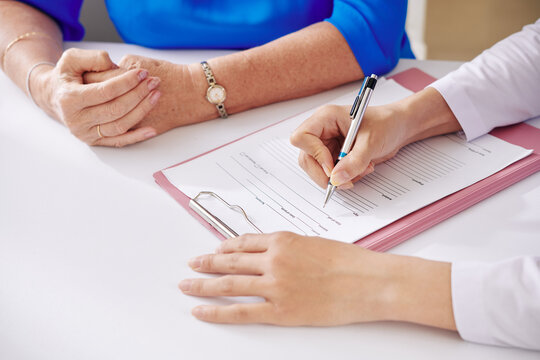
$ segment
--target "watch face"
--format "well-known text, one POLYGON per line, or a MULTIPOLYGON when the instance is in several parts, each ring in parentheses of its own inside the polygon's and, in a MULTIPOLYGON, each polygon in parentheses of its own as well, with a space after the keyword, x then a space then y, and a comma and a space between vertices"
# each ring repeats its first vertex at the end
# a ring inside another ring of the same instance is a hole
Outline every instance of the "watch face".
POLYGON ((225 101, 226 95, 225 89, 221 86, 219 85, 214 85, 207 89, 207 99, 212 103, 217 105, 222 103, 225 101))

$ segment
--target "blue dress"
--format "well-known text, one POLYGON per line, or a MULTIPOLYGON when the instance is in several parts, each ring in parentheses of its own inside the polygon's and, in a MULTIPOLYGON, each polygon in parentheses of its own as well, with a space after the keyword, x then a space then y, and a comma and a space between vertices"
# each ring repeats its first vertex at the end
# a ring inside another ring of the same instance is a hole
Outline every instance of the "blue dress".
MULTIPOLYGON (((185 0, 105 0, 109 14, 120 35, 126 42, 154 48, 186 48, 243 49, 260 45, 323 20, 330 22, 340 31, 348 43, 364 73, 384 74, 395 66, 400 57, 414 58, 404 27, 408 0, 185 0)), ((81 40, 84 34, 84 30, 78 19, 83 0, 23 0, 27 3, 50 15, 59 25, 64 35, 64 40, 81 40)))

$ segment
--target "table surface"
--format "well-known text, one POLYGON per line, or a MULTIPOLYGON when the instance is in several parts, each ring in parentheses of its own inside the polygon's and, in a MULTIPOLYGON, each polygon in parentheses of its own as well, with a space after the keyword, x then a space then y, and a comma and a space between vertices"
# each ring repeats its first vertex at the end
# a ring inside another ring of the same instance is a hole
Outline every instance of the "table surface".
MULTIPOLYGON (((73 137, 68 130, 42 113, 4 75, 0 74, 0 232, 0 359, 172 359, 247 358, 255 355, 260 359, 289 358, 296 356, 313 359, 375 357, 381 359, 400 358, 439 358, 539 359, 536 352, 485 346, 462 341, 457 333, 408 324, 387 322, 327 328, 215 325, 199 322, 189 314, 195 304, 227 301, 184 296, 176 287, 179 280, 195 275, 186 265, 188 258, 215 250, 218 240, 154 183, 152 176, 154 172, 236 138, 277 120, 320 105, 359 87, 359 83, 349 84, 322 94, 271 105, 232 116, 226 121, 220 119, 175 129, 149 141, 121 149, 89 147, 73 137)), ((540 172, 395 247, 391 252, 447 261, 466 260, 494 261, 512 256, 540 253, 540 172)), ((225 51, 157 51, 124 44, 90 43, 69 44, 65 46, 107 49, 116 61, 124 54, 133 53, 187 63, 229 53, 225 51)), ((394 72, 416 66, 437 78, 460 66, 457 62, 401 60, 394 72)))

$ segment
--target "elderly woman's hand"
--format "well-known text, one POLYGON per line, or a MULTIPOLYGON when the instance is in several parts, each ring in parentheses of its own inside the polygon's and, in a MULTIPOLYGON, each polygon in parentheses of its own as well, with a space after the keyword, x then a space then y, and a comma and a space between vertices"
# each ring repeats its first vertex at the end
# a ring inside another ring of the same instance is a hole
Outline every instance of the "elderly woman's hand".
POLYGON ((161 79, 160 90, 162 94, 159 105, 149 112, 142 122, 138 124, 133 128, 150 126, 156 130, 158 134, 163 133, 175 127, 208 120, 217 116, 217 111, 205 98, 207 84, 199 64, 188 65, 184 64, 176 64, 163 60, 154 59, 135 55, 125 55, 118 64, 120 68, 109 71, 89 73, 85 74, 84 79, 86 83, 94 83, 107 81, 122 74, 126 71, 130 71, 134 69, 146 69, 151 76, 156 76, 161 79))
POLYGON ((201 320, 220 323, 266 323, 289 326, 309 325, 326 326, 381 320, 402 320, 448 328, 455 328, 452 311, 450 289, 450 264, 415 258, 373 252, 354 245, 315 237, 308 237, 286 232, 261 235, 244 235, 238 238, 224 241, 214 254, 204 255, 191 260, 189 264, 197 272, 226 275, 218 278, 184 280, 178 285, 185 294, 204 297, 225 296, 254 296, 265 298, 263 302, 228 305, 202 305, 193 309, 193 314, 201 320))
POLYGON ((119 147, 144 140, 156 135, 156 130, 150 126, 140 126, 135 130, 130 130, 140 122, 156 104, 161 94, 157 88, 160 82, 159 77, 150 77, 147 70, 140 68, 127 71, 118 76, 103 82, 94 84, 84 84, 83 77, 85 72, 102 71, 118 68, 104 51, 74 49, 67 49, 54 68, 42 66, 35 70, 31 79, 31 90, 36 103, 50 115, 64 123, 74 135, 89 145, 115 146, 119 147))

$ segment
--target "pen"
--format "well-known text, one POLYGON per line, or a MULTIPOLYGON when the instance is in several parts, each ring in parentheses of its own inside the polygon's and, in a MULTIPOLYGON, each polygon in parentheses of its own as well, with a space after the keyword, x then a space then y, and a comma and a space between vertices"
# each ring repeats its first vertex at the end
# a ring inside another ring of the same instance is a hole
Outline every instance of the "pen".
MULTIPOLYGON (((351 124, 341 150, 337 159, 335 165, 348 154, 355 140, 360 127, 360 125, 378 79, 377 75, 373 74, 371 76, 365 77, 361 88, 352 106, 350 114, 351 124)), ((331 182, 329 178, 325 199, 323 207, 325 206, 334 192, 336 187, 331 182)))

